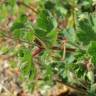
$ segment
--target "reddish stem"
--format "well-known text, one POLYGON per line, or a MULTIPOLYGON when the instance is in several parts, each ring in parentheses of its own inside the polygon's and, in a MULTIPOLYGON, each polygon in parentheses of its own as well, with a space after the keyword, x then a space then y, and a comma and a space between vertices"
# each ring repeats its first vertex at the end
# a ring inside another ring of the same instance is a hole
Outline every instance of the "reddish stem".
POLYGON ((37 49, 33 51, 32 56, 34 57, 39 54, 40 54, 40 52, 45 48, 40 48, 38 47, 37 49))

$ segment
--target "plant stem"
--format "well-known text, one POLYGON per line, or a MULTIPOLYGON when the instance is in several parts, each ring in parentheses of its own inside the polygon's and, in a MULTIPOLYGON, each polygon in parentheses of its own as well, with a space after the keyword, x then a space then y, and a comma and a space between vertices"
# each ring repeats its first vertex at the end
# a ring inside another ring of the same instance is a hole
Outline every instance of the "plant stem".
POLYGON ((26 7, 27 8, 31 9, 35 14, 39 14, 38 13, 34 8, 29 6, 23 2, 21 1, 17 1, 18 6, 19 5, 22 5, 26 7))

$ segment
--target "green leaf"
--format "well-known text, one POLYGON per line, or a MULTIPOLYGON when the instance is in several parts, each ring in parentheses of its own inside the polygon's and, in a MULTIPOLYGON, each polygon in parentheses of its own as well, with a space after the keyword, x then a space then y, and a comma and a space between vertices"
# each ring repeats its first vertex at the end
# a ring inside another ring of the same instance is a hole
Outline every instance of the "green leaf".
POLYGON ((32 55, 29 49, 24 47, 20 48, 19 52, 19 56, 22 62, 22 64, 20 66, 21 71, 24 76, 32 80, 33 79, 34 79, 36 71, 34 65, 33 64, 32 55))
POLYGON ((50 81, 52 80, 52 76, 53 74, 52 69, 50 65, 46 65, 45 74, 44 73, 45 77, 44 75, 45 79, 44 77, 45 81, 49 81, 50 84, 51 82, 50 81))
POLYGON ((93 42, 90 42, 88 49, 88 54, 91 56, 92 60, 93 63, 96 64, 96 41, 91 41, 93 42))
POLYGON ((41 40, 45 40, 46 39, 47 31, 44 30, 39 28, 36 28, 35 31, 35 35, 41 39, 41 40))
POLYGON ((24 34, 21 33, 24 31, 20 30, 16 29, 18 30, 14 30, 13 33, 13 37, 14 35, 15 39, 20 39, 20 36, 21 38, 24 34))
POLYGON ((39 29, 35 29, 35 34, 39 39, 45 43, 48 48, 51 47, 56 44, 57 37, 58 33, 57 31, 52 31, 48 33, 46 31, 39 29))
POLYGON ((35 37, 33 33, 34 32, 25 32, 24 40, 31 42, 35 39, 35 37))
POLYGON ((92 7, 92 2, 94 1, 90 0, 84 0, 82 3, 82 7, 81 8, 82 12, 91 12, 92 10, 91 5, 92 7))
POLYGON ((87 75, 88 79, 92 82, 90 83, 94 83, 94 75, 93 71, 88 71, 87 75))
MULTIPOLYGON (((91 90, 89 90, 93 93, 96 93, 96 83, 95 83, 91 85, 91 90)), ((94 94, 94 96, 95 96, 95 95, 94 94)))
POLYGON ((32 56, 29 49, 24 47, 20 48, 19 52, 19 56, 20 56, 22 61, 26 61, 31 62, 32 60, 32 56))
POLYGON ((21 28, 22 28, 26 27, 24 25, 24 23, 20 22, 15 22, 12 27, 11 29, 12 31, 17 30, 21 28))
POLYGON ((56 44, 58 32, 57 31, 53 31, 49 33, 46 38, 47 39, 47 43, 48 47, 54 46, 56 44))
POLYGON ((16 29, 17 30, 18 29, 25 28, 25 23, 27 22, 27 18, 24 14, 20 14, 20 16, 16 19, 11 28, 12 32, 13 31, 16 29))
POLYGON ((96 15, 92 15, 91 18, 92 16, 93 24, 93 28, 96 33, 96 15))
MULTIPOLYGON (((40 12, 37 19, 37 26, 42 29, 48 32, 52 31, 54 28, 54 23, 55 19, 53 18, 51 13, 49 11, 45 10, 44 10, 40 12)), ((57 27, 56 25, 55 27, 57 27)), ((56 24, 56 23, 55 22, 55 24, 56 24)))
POLYGON ((55 45, 56 41, 58 32, 55 31, 55 30, 57 27, 57 23, 56 19, 52 17, 52 15, 49 11, 45 10, 44 10, 40 12, 37 20, 37 28, 35 30, 35 34, 40 40, 41 38, 41 42, 42 40, 46 45, 48 48, 50 45, 50 48, 53 44, 54 43, 55 45))
POLYGON ((8 8, 7 10, 6 5, 2 5, 2 7, 0 4, 0 21, 1 21, 7 18, 8 14, 8 8))
POLYGON ((79 40, 85 45, 87 45, 91 42, 89 41, 93 41, 96 40, 96 34, 93 29, 91 24, 90 23, 87 19, 83 19, 85 20, 81 20, 80 23, 79 21, 80 31, 78 31, 77 35, 79 40))
POLYGON ((27 18, 25 14, 21 14, 19 18, 18 17, 18 21, 22 23, 26 23, 27 22, 27 18))
POLYGON ((69 28, 65 30, 64 31, 64 35, 68 40, 70 42, 74 43, 76 40, 76 34, 73 28, 69 28))
POLYGON ((16 0, 8 0, 9 3, 11 7, 15 7, 13 6, 16 5, 16 0))
POLYGON ((49 1, 45 2, 45 8, 49 10, 50 10, 54 9, 55 5, 52 1, 49 1))

